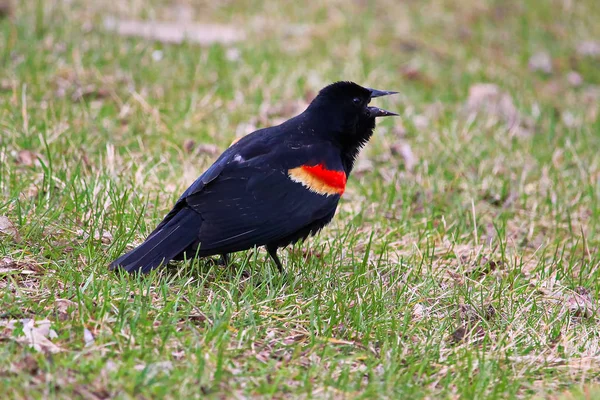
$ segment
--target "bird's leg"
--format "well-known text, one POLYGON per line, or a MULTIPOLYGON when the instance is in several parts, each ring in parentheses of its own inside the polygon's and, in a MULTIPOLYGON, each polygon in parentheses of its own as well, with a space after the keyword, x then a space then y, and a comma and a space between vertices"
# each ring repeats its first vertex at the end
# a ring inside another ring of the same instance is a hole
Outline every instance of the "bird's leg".
POLYGON ((277 267, 280 273, 283 274, 284 272, 282 264, 277 254, 277 247, 275 246, 271 246, 267 245, 266 248, 268 253, 273 260, 277 267))
POLYGON ((225 267, 229 267, 229 261, 230 263, 229 254, 225 253, 224 253, 220 255, 220 257, 219 264, 224 266, 225 267))

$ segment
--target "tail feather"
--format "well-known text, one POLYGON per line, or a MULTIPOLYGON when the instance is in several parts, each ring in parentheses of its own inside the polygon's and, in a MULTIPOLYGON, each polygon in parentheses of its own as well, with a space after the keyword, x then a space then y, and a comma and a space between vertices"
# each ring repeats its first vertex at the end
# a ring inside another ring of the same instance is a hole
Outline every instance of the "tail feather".
POLYGON ((111 263, 111 269, 121 268, 131 273, 138 272, 146 273, 175 258, 186 249, 198 240, 198 231, 203 221, 200 215, 194 211, 186 207, 181 210, 159 230, 152 233, 141 245, 120 257, 111 263))

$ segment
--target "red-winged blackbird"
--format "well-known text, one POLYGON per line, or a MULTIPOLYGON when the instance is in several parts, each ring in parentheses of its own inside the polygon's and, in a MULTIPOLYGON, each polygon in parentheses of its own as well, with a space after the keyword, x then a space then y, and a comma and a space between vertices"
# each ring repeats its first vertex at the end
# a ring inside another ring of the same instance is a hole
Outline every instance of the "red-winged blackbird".
POLYGON ((230 147, 186 190, 163 220, 141 245, 114 261, 110 267, 120 267, 130 272, 146 272, 172 260, 219 255, 227 262, 227 254, 264 245, 281 273, 283 269, 277 254, 277 249, 314 235, 330 222, 333 217, 358 153, 371 137, 375 126, 375 118, 397 114, 368 105, 372 98, 397 93, 364 88, 352 82, 337 82, 322 89, 304 112, 277 126, 258 130, 244 137, 230 147))

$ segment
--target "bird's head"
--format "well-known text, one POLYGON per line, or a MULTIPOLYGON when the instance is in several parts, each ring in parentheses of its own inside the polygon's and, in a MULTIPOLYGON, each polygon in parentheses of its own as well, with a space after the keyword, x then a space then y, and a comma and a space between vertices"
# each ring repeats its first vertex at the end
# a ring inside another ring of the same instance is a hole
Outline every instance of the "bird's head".
POLYGON ((349 151, 358 150, 368 141, 373 132, 376 118, 386 116, 394 116, 398 114, 376 107, 368 105, 373 98, 394 94, 398 92, 371 89, 363 87, 353 82, 342 81, 334 83, 322 89, 317 96, 311 103, 307 111, 316 116, 327 128, 323 133, 330 136, 333 140, 349 151))

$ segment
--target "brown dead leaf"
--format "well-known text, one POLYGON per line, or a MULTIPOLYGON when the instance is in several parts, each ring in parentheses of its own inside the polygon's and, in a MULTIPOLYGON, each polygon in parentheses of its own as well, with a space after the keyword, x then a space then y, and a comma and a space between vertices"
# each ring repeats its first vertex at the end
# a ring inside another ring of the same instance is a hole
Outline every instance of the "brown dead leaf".
POLYGON ((308 338, 306 334, 302 333, 298 334, 296 334, 289 336, 285 337, 282 341, 283 345, 289 345, 287 346, 306 341, 308 338))
POLYGON ((470 344, 474 344, 482 340, 485 336, 485 331, 482 327, 478 325, 471 327, 467 324, 464 324, 456 329, 449 337, 449 342, 453 344, 457 344, 463 342, 469 342, 470 344))
POLYGON ((133 368, 137 371, 145 371, 146 377, 149 380, 153 378, 157 375, 162 372, 168 374, 173 368, 173 363, 170 361, 162 361, 158 362, 149 364, 138 364, 133 368))
POLYGON ((25 373, 31 375, 37 375, 39 371, 39 365, 37 361, 33 355, 25 353, 21 359, 11 364, 9 370, 12 373, 17 374, 21 374, 25 373))
POLYGON ((580 56, 595 57, 600 57, 600 42, 596 41, 585 41, 578 44, 577 48, 577 52, 580 56))
MULTIPOLYGON (((113 240, 113 236, 111 235, 113 234, 108 231, 102 231, 101 233, 99 232, 95 232, 94 235, 93 239, 95 240, 99 240, 104 244, 110 244, 113 240)), ((85 240, 89 239, 90 235, 85 231, 82 229, 78 229, 76 232, 77 235, 85 240)))
POLYGON ((55 310, 58 315, 58 319, 62 321, 68 320, 71 317, 72 313, 78 309, 78 304, 70 300, 66 299, 56 299, 54 306, 55 310))
POLYGON ((565 305, 571 314, 576 317, 585 318, 590 318, 594 316, 597 312, 597 307, 589 289, 582 287, 578 287, 566 298, 565 305))
POLYGON ((354 175, 359 176, 363 175, 368 172, 373 171, 374 167, 374 163, 369 159, 365 152, 361 152, 358 157, 355 163, 354 170, 354 175))
POLYGON ((16 83, 7 79, 4 79, 0 80, 0 92, 3 91, 14 91, 16 88, 16 83))
POLYGON ((466 324, 475 323, 481 319, 479 314, 476 308, 469 304, 459 304, 459 319, 466 324))
POLYGON ((78 395, 78 398, 89 400, 103 400, 113 398, 110 393, 106 388, 101 388, 94 390, 90 387, 83 385, 78 384, 73 388, 74 392, 78 395))
MULTIPOLYGON (((63 67, 58 69, 52 83, 54 87, 54 95, 59 98, 68 97, 74 102, 87 101, 92 105, 97 104, 101 104, 101 99, 110 98, 116 92, 125 88, 131 91, 136 91, 130 77, 122 74, 110 75, 100 75, 92 69, 76 70, 69 67, 63 67)), ((119 114, 119 119, 123 119, 124 115, 119 114)), ((61 129, 65 129, 69 126, 65 124, 61 129)), ((123 107, 127 109, 127 104, 123 107)))
POLYGON ((5 257, 0 260, 0 274, 5 274, 16 273, 24 275, 31 275, 41 271, 41 269, 36 263, 29 261, 19 261, 15 260, 10 257, 5 257))
POLYGON ((113 239, 113 238, 112 234, 108 231, 103 231, 102 234, 101 238, 100 238, 102 243, 104 244, 108 244, 112 243, 113 239))
POLYGON ((417 66, 413 64, 408 64, 403 66, 400 70, 401 75, 407 80, 412 81, 422 82, 425 86, 433 86, 434 83, 432 79, 428 76, 417 66))
POLYGON ((509 356, 508 360, 517 363, 523 363, 531 365, 543 365, 555 367, 563 367, 567 369, 571 372, 577 370, 593 370, 597 369, 598 364, 600 361, 600 356, 595 355, 593 356, 577 358, 576 357, 564 358, 554 356, 534 355, 513 356, 509 356))
POLYGON ((474 278, 491 273, 502 267, 505 264, 500 260, 491 260, 486 257, 481 257, 481 259, 472 262, 468 269, 465 271, 465 275, 473 279, 474 278))
POLYGON ((484 309, 484 316, 486 320, 490 320, 494 318, 496 316, 497 312, 495 307, 491 304, 487 304, 487 305, 484 309))
POLYGON ((51 324, 49 320, 34 321, 33 319, 24 319, 22 320, 18 320, 0 321, 0 327, 4 328, 5 334, 9 337, 18 326, 19 323, 22 323, 23 335, 16 338, 15 340, 20 343, 27 344, 38 352, 51 353, 56 353, 62 350, 50 340, 56 338, 57 336, 56 332, 50 328, 51 324))
POLYGON ((72 101, 75 102, 95 100, 98 100, 106 98, 110 96, 110 90, 107 88, 98 87, 93 84, 89 84, 84 86, 77 86, 71 96, 72 101))
POLYGON ((197 155, 201 154, 205 154, 213 156, 220 154, 220 150, 218 146, 214 144, 206 143, 197 144, 193 139, 186 139, 183 144, 183 148, 186 153, 192 153, 197 155))
POLYGON ((581 117, 573 112, 569 111, 565 111, 561 113, 561 122, 567 127, 572 129, 580 127, 583 123, 583 121, 581 117))
POLYGON ((412 117, 412 121, 416 129, 420 131, 426 129, 429 125, 429 118, 426 116, 421 114, 417 114, 412 117))
POLYGON ((411 147, 407 142, 401 141, 397 141, 390 146, 390 152, 394 155, 398 155, 402 157, 406 170, 412 172, 417 164, 417 159, 412 151, 411 147))
POLYGON ((218 146, 213 144, 204 143, 196 145, 196 151, 195 149, 196 154, 205 154, 213 156, 217 155, 221 152, 218 146))
POLYGON ((237 126, 236 129, 235 135, 236 137, 232 142, 230 146, 237 142, 238 141, 243 137, 257 130, 258 128, 256 124, 254 123, 242 123, 237 126))
POLYGON ((451 334, 449 340, 453 343, 458 343, 464 340, 467 336, 468 331, 467 331, 466 327, 462 326, 460 326, 451 334))
POLYGON ((323 254, 319 251, 314 249, 302 249, 302 255, 303 259, 307 260, 312 258, 316 258, 318 259, 322 258, 323 254))
POLYGON ((0 216, 0 236, 5 235, 12 237, 15 241, 19 242, 20 241, 20 237, 19 233, 17 229, 11 221, 5 216, 0 216))
POLYGON ((237 61, 241 58, 241 54, 240 50, 234 47, 232 47, 227 49, 225 55, 227 60, 233 62, 237 61))
POLYGON ((38 160, 39 156, 35 153, 29 150, 21 150, 17 153, 16 158, 16 163, 20 165, 23 165, 29 167, 33 166, 35 164, 39 164, 38 160))
POLYGON ((11 17, 13 14, 14 7, 13 6, 13 0, 0 0, 0 19, 5 18, 11 17))
POLYGON ((589 104, 597 105, 598 101, 600 101, 600 86, 593 85, 588 87, 584 90, 582 98, 583 98, 583 101, 589 104))
POLYGON ((400 71, 403 77, 404 77, 408 80, 415 80, 417 81, 422 80, 423 76, 421 72, 418 67, 417 67, 413 65, 409 64, 402 67, 401 67, 400 71))
POLYGON ((462 303, 464 304, 459 304, 458 311, 458 315, 460 320, 465 326, 469 326, 478 322, 484 319, 487 320, 491 320, 496 314, 496 310, 493 305, 488 303, 483 305, 482 309, 480 310, 470 304, 466 304, 462 303))
POLYGON ((482 114, 486 116, 500 119, 510 127, 517 125, 520 119, 520 115, 513 102, 512 98, 508 93, 504 92, 495 84, 479 83, 471 86, 469 90, 469 95, 465 107, 467 112, 471 114, 482 114))
POLYGON ((412 310, 412 316, 415 320, 419 321, 426 317, 429 313, 425 306, 420 303, 416 303, 412 310))
POLYGON ((280 102, 275 104, 263 103, 259 111, 259 122, 263 125, 273 125, 278 124, 300 113, 309 105, 303 101, 291 100, 293 101, 288 101, 280 102))
POLYGON ((101 374, 106 375, 110 374, 109 373, 117 371, 119 367, 118 366, 115 362, 109 359, 104 366, 101 371, 101 374))
POLYGON ((93 335, 91 331, 86 328, 84 328, 84 339, 85 347, 89 347, 93 345, 95 341, 94 335, 93 335))
POLYGON ((393 132, 393 134, 397 136, 398 138, 402 139, 406 137, 407 131, 401 121, 397 121, 394 125, 393 132))
POLYGON ((574 87, 578 87, 582 85, 583 83, 583 77, 578 73, 574 71, 571 71, 567 74, 566 79, 569 84, 570 85, 574 87))
POLYGON ((304 101, 307 105, 308 104, 317 96, 317 92, 311 89, 307 89, 304 93, 304 101))
POLYGON ((183 148, 186 153, 192 153, 196 145, 195 141, 192 139, 186 139, 183 144, 183 148))
POLYGON ((109 31, 113 31, 122 36, 131 37, 140 37, 144 39, 157 41, 165 43, 180 43, 186 41, 203 45, 211 45, 216 43, 229 44, 243 40, 246 34, 238 27, 221 24, 205 24, 185 22, 174 22, 176 23, 153 21, 127 20, 123 20, 112 18, 106 18, 104 21, 104 28, 109 31))
POLYGON ((26 200, 36 198, 39 194, 39 189, 37 185, 35 184, 31 184, 25 190, 20 193, 21 198, 26 200))
POLYGON ((292 248, 288 250, 288 253, 300 256, 305 260, 309 260, 310 259, 315 258, 319 259, 323 257, 323 253, 320 251, 316 249, 309 249, 297 247, 298 248, 292 248))
POLYGON ((539 52, 532 55, 529 60, 528 65, 530 70, 536 72, 542 72, 546 74, 552 74, 552 60, 550 56, 547 52, 539 52))
POLYGON ((0 260, 0 274, 4 274, 12 272, 18 270, 16 262, 11 258, 9 257, 5 257, 1 259, 0 260))
POLYGON ((79 149, 80 153, 80 159, 83 164, 86 168, 90 168, 91 166, 92 165, 87 152, 84 148, 81 148, 79 149))

